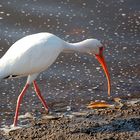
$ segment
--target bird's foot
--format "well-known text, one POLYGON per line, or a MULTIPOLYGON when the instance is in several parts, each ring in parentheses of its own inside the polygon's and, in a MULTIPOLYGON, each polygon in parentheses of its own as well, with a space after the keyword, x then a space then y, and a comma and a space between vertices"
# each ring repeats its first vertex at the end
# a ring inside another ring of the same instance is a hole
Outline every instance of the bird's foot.
POLYGON ((51 113, 50 112, 50 110, 49 109, 45 109, 47 114, 51 113))

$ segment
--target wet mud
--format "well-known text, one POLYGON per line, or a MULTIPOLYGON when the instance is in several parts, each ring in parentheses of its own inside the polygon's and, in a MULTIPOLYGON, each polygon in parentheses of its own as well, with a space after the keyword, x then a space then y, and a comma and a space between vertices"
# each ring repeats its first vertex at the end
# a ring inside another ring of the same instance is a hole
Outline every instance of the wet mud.
POLYGON ((81 112, 70 112, 66 114, 60 114, 54 113, 51 115, 45 115, 45 114, 41 117, 37 119, 28 119, 29 123, 30 121, 30 126, 27 127, 27 126, 20 129, 11 131, 5 134, 2 130, 0 134, 2 140, 22 140, 26 139, 30 140, 34 139, 35 140, 67 140, 65 139, 72 140, 95 140, 93 139, 102 140, 136 140, 140 139, 140 112, 139 110, 140 106, 140 102, 136 98, 134 102, 130 101, 130 103, 127 99, 127 104, 126 104, 120 109, 111 108, 103 109, 85 110, 81 112))

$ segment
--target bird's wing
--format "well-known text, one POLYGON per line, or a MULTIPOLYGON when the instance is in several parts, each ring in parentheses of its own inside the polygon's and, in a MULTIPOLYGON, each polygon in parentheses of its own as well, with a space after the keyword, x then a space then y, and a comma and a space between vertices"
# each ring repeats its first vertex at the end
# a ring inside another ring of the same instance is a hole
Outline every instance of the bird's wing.
POLYGON ((50 35, 39 34, 37 35, 28 36, 26 37, 21 39, 13 44, 11 47, 2 58, 3 62, 4 65, 10 69, 12 74, 17 75, 26 75, 36 73, 38 73, 44 70, 52 64, 56 59, 59 54, 62 50, 62 43, 60 39, 54 36, 50 35))

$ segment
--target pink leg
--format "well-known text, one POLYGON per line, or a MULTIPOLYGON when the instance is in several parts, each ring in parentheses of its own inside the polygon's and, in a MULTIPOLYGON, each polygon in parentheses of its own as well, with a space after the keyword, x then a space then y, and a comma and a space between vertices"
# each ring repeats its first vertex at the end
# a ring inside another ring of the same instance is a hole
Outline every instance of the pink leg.
POLYGON ((16 108, 15 114, 14 121, 13 125, 16 126, 17 126, 18 115, 21 101, 22 101, 22 99, 25 94, 27 89, 28 89, 29 85, 30 84, 26 84, 23 89, 19 96, 18 96, 16 108))
POLYGON ((33 81, 34 88, 37 95, 45 108, 45 109, 48 113, 48 107, 44 99, 41 94, 40 90, 36 82, 37 81, 33 81))

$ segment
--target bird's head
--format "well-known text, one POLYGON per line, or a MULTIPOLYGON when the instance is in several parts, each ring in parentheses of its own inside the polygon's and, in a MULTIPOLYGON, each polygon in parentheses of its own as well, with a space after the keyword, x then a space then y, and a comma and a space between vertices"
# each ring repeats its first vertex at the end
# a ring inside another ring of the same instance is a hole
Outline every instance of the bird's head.
POLYGON ((86 40, 87 48, 86 49, 88 53, 95 56, 101 65, 104 71, 107 78, 108 84, 108 95, 110 95, 111 89, 111 84, 110 77, 107 66, 105 60, 103 53, 104 51, 104 46, 103 45, 99 40, 95 39, 88 39, 86 40))

